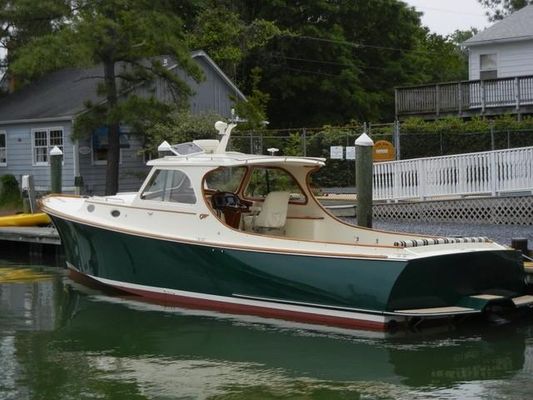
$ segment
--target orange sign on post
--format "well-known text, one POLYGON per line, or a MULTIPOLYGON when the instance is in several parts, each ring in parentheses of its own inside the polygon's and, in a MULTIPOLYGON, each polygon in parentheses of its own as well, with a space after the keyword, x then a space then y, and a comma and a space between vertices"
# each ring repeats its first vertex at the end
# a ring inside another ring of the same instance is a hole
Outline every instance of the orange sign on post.
POLYGON ((388 141, 384 140, 379 140, 374 143, 373 152, 373 158, 374 162, 392 161, 395 160, 395 149, 392 143, 388 141))

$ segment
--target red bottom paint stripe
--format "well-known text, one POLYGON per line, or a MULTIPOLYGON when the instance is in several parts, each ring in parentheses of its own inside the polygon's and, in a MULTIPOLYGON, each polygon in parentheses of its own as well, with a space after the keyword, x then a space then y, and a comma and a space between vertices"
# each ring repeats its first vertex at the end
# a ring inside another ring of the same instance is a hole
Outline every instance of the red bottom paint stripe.
POLYGON ((225 313, 243 315, 251 315, 269 318, 274 318, 297 322, 353 329, 363 329, 375 331, 387 331, 387 323, 339 317, 318 314, 268 308, 242 304, 229 303, 221 301, 194 298, 172 294, 167 294, 145 290, 128 288, 117 285, 108 285, 70 268, 70 275, 71 279, 87 286, 103 288, 110 288, 118 289, 122 294, 127 293, 133 294, 149 301, 165 304, 174 304, 188 308, 206 310, 217 311, 225 313))

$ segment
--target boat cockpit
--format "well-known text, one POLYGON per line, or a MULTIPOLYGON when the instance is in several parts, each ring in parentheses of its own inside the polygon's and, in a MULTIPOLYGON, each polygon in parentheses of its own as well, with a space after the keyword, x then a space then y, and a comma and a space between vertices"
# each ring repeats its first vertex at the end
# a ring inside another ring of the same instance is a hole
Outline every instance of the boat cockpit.
MULTIPOLYGON (((311 208, 308 191, 288 170, 280 166, 268 166, 256 165, 249 167, 245 166, 231 167, 220 167, 208 173, 204 179, 203 190, 206 202, 210 207, 217 218, 230 227, 242 231, 278 235, 286 235, 290 220, 303 217, 311 208)), ((311 215, 319 214, 319 208, 317 206, 311 215)))
MULTIPOLYGON (((352 225, 335 217, 326 210, 315 197, 311 184, 311 173, 324 166, 325 160, 321 158, 251 155, 226 151, 229 136, 235 124, 227 124, 219 121, 214 125, 222 136, 221 140, 200 140, 173 146, 164 141, 157 149, 161 152, 169 152, 175 155, 156 160, 148 164, 156 167, 141 190, 138 201, 151 200, 159 203, 159 207, 164 208, 166 204, 175 203, 188 212, 197 212, 201 197, 209 211, 224 225, 239 232, 284 237, 288 239, 378 247, 397 247, 400 241, 408 241, 433 243, 436 239, 423 236, 373 230, 352 225)), ((203 205, 200 215, 206 215, 203 205)))

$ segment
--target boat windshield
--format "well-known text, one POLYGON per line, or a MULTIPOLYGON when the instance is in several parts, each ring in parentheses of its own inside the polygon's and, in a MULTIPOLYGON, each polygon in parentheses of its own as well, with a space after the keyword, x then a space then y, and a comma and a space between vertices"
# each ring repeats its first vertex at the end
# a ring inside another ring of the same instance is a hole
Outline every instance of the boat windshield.
POLYGON ((290 193, 290 200, 293 202, 300 202, 305 203, 307 199, 293 176, 285 170, 280 168, 264 167, 254 167, 250 175, 250 178, 244 192, 245 198, 259 200, 264 199, 271 192, 275 192, 277 191, 290 193))
POLYGON ((185 142, 187 143, 182 143, 170 146, 172 147, 172 148, 177 154, 182 155, 187 155, 201 153, 204 151, 201 147, 194 143, 190 142, 185 142))

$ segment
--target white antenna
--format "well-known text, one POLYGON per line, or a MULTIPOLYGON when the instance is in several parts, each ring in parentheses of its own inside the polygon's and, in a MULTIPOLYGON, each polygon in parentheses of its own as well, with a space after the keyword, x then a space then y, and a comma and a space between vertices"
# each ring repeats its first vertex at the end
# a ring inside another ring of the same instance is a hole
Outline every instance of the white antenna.
POLYGON ((225 153, 231 135, 231 131, 238 125, 235 123, 226 123, 222 121, 217 121, 215 124, 215 128, 222 137, 214 153, 218 154, 225 153))
POLYGON ((246 122, 246 120, 241 118, 236 114, 234 109, 232 107, 231 112, 231 117, 228 123, 221 121, 217 121, 215 124, 215 128, 222 137, 219 144, 214 152, 214 153, 218 154, 225 153, 231 134, 232 130, 236 127, 238 123, 246 122))

